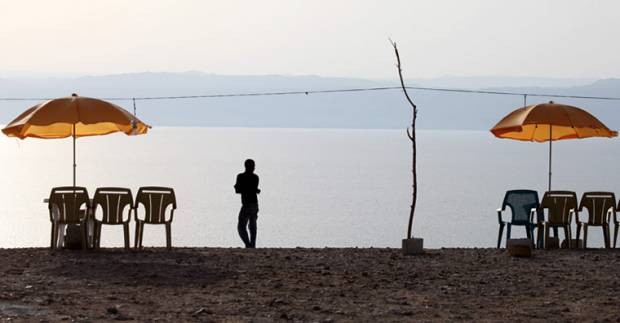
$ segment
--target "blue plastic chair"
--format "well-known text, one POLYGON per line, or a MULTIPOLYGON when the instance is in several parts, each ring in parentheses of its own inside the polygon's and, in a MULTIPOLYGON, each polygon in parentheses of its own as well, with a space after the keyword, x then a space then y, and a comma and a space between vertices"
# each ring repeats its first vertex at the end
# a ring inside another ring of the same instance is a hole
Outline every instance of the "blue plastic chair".
MULTIPOLYGON (((506 192, 501 208, 497 209, 498 220, 499 224, 499 231, 497 244, 497 248, 500 248, 502 234, 505 225, 506 227, 506 240, 510 239, 511 233, 511 228, 513 225, 525 227, 527 238, 531 240, 534 246, 534 239, 533 230, 537 227, 537 223, 542 220, 537 210, 539 206, 538 192, 531 190, 522 190, 510 190, 506 192), (506 207, 510 207, 512 215, 510 222, 502 221, 502 212, 506 210, 506 207), (537 222, 534 222, 534 214, 537 215, 536 220, 537 222)), ((540 246, 540 241, 537 242, 540 246)))

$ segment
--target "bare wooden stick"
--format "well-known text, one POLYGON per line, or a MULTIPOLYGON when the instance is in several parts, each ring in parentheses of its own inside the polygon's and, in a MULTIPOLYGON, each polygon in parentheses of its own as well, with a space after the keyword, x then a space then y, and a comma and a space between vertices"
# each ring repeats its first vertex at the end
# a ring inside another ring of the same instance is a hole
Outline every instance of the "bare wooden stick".
POLYGON ((396 43, 390 39, 390 41, 394 49, 397 61, 398 72, 402 89, 408 102, 412 108, 412 116, 411 131, 407 130, 407 135, 412 143, 412 200, 409 219, 407 235, 407 239, 412 238, 413 222, 417 199, 417 182, 416 159, 416 133, 415 128, 417 113, 417 107, 411 99, 406 89, 403 78, 400 58, 396 43))

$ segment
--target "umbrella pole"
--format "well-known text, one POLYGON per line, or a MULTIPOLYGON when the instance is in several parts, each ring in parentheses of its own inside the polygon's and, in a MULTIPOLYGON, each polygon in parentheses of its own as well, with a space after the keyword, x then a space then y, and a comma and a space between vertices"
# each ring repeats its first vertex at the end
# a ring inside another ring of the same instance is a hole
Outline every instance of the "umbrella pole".
POLYGON ((72 134, 73 140, 73 185, 75 188, 76 184, 76 143, 75 128, 75 124, 73 124, 73 136, 72 134))
POLYGON ((551 191, 551 186, 552 168, 552 125, 550 125, 550 129, 549 146, 549 172, 548 187, 548 191, 551 191))

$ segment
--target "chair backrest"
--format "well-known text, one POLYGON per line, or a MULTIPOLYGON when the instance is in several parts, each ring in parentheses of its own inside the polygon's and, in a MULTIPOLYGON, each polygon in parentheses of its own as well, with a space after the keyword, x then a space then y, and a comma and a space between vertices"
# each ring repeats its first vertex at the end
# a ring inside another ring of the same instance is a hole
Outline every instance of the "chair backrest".
POLYGON ((531 208, 538 209, 539 205, 538 192, 531 190, 526 190, 522 189, 520 190, 510 190, 506 192, 502 205, 503 210, 506 206, 510 207, 512 214, 511 224, 522 225, 530 222, 531 208))
POLYGON ((49 199, 48 206, 50 214, 50 220, 63 224, 78 224, 86 215, 87 210, 90 206, 90 202, 87 190, 83 187, 65 186, 67 187, 58 187, 52 188, 49 199))
POLYGON ((133 196, 130 189, 126 188, 108 187, 103 187, 101 188, 97 188, 93 198, 93 210, 96 218, 97 214, 97 211, 100 207, 102 211, 102 215, 101 222, 105 224, 120 224, 128 222, 130 220, 131 210, 134 206, 133 196))
POLYGON ((172 221, 173 212, 176 208, 176 200, 173 188, 149 186, 151 187, 141 187, 136 196, 135 206, 136 212, 136 218, 139 205, 143 205, 145 213, 143 221, 147 223, 156 224, 160 224, 172 221), (170 211, 170 219, 166 220, 165 213, 169 205, 172 207, 170 211))
POLYGON ((541 214, 543 209, 548 209, 548 222, 552 224, 569 224, 570 216, 570 211, 573 210, 577 211, 577 198, 575 192, 569 191, 546 191, 540 204, 541 214))
POLYGON ((581 212, 584 208, 588 210, 588 224, 599 225, 607 223, 607 213, 611 207, 613 213, 615 213, 616 209, 616 202, 614 192, 584 192, 581 198, 579 208, 581 212))

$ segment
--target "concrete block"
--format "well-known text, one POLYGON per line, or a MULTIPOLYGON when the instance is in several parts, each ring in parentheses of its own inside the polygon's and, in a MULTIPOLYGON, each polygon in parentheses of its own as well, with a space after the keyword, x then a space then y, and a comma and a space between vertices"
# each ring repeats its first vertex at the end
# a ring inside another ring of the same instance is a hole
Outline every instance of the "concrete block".
POLYGON ((421 238, 411 238, 409 239, 403 239, 402 242, 402 250, 404 255, 413 255, 420 254, 424 253, 423 246, 423 239, 421 238))
POLYGON ((507 250, 509 255, 515 257, 532 257, 532 243, 530 239, 509 239, 506 244, 507 246, 507 250))

